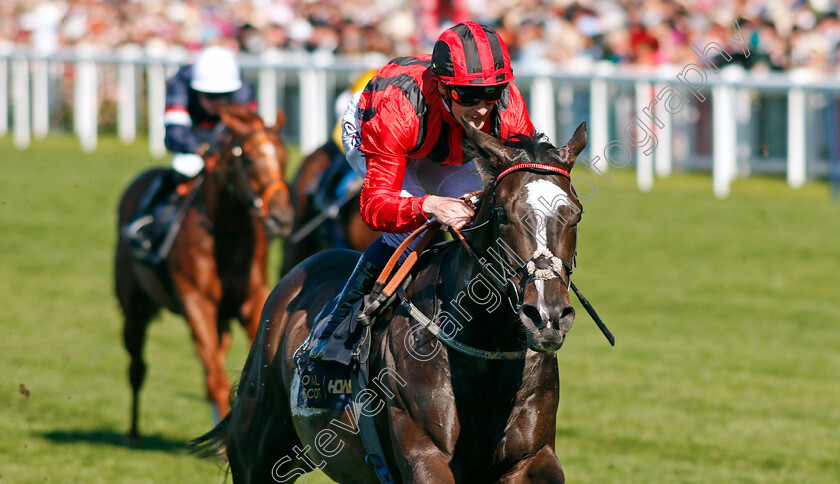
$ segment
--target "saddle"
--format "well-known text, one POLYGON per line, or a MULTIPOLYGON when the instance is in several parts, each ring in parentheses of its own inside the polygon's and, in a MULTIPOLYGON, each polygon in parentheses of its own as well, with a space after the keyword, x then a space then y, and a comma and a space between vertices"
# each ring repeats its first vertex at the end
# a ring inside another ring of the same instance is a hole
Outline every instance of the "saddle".
POLYGON ((131 252, 132 258, 139 262, 156 267, 165 260, 180 229, 182 223, 203 179, 201 175, 197 177, 185 196, 181 196, 177 191, 179 185, 164 175, 155 180, 141 201, 138 207, 146 207, 134 220, 122 228, 122 233, 127 239, 131 252))
POLYGON ((440 223, 433 222, 418 229, 403 242, 386 265, 369 294, 356 303, 349 315, 340 323, 330 338, 323 357, 317 361, 309 359, 309 352, 323 331, 340 295, 336 295, 317 315, 312 330, 305 341, 297 350, 294 357, 299 374, 298 407, 319 408, 344 409, 352 402, 353 396, 352 380, 357 379, 362 382, 367 382, 368 369, 367 365, 371 342, 371 330, 380 315, 397 301, 397 292, 410 284, 413 278, 411 274, 425 248, 440 228, 440 223), (400 256, 417 236, 426 232, 414 250, 396 270, 400 256), (358 370, 359 375, 354 378, 353 370, 358 370))

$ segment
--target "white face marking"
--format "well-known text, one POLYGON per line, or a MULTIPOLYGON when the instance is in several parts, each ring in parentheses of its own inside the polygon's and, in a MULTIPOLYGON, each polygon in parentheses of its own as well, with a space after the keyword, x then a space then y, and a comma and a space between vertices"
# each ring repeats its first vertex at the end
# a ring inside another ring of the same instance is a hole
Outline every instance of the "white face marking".
POLYGON ((267 141, 261 144, 259 150, 260 153, 267 157, 274 158, 277 156, 275 147, 273 143, 267 141))
MULTIPOLYGON (((565 191, 555 184, 543 179, 539 179, 526 184, 527 196, 527 202, 530 206, 536 219, 536 226, 531 228, 537 229, 534 234, 537 246, 533 257, 536 258, 544 254, 551 254, 547 247, 547 218, 558 214, 558 208, 563 205, 572 206, 572 203, 565 191)), ((542 317, 547 320, 547 313, 544 294, 544 281, 538 280, 534 282, 538 293, 538 309, 542 317)))
POLYGON ((538 294, 537 308, 543 321, 549 321, 549 316, 546 307, 545 299, 544 294, 544 288, 545 280, 537 280, 534 281, 538 294))
POLYGON ((534 234, 536 238, 537 248, 534 255, 547 249, 547 232, 546 234, 547 217, 552 216, 557 216, 558 210, 560 206, 572 206, 572 203, 565 191, 555 184, 543 179, 539 179, 526 184, 527 196, 527 201, 534 213, 536 218, 536 233, 534 234))

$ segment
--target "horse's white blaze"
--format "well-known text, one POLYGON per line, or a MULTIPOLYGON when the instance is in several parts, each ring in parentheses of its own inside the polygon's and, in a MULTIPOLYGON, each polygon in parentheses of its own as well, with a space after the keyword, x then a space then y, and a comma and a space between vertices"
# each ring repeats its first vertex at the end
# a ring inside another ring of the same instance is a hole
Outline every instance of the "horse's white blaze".
POLYGON ((538 294, 538 301, 537 308, 543 321, 549 321, 549 316, 547 311, 547 307, 545 303, 544 288, 545 280, 537 280, 534 281, 538 294))
MULTIPOLYGON (((557 185, 547 180, 541 179, 526 183, 527 197, 527 202, 530 206, 536 219, 535 233, 534 234, 537 246, 533 256, 535 258, 545 254, 552 254, 547 246, 547 218, 556 215, 558 208, 563 205, 573 206, 569 196, 557 185)), ((538 293, 538 309, 543 318, 547 318, 547 311, 544 300, 544 281, 538 280, 534 282, 538 293)))
POLYGON ((259 152, 264 155, 272 159, 277 156, 276 150, 274 144, 269 141, 266 141, 260 145, 259 152))

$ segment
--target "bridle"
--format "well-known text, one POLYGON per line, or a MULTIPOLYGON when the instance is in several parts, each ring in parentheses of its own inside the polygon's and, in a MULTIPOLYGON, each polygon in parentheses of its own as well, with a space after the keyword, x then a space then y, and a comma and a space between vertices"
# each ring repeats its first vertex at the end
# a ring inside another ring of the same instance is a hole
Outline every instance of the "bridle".
MULTIPOLYGON (((488 185, 487 189, 472 193, 462 198, 475 209, 480 202, 477 219, 484 221, 464 231, 449 228, 495 287, 505 294, 514 313, 518 314, 522 308, 526 289, 532 280, 548 280, 562 277, 563 269, 567 275, 566 287, 572 289, 610 343, 614 346, 614 338, 590 304, 570 280, 575 260, 570 262, 553 255, 547 250, 537 252, 531 259, 512 266, 508 260, 499 260, 500 269, 496 269, 487 253, 480 253, 463 237, 462 232, 474 230, 489 224, 493 227, 495 240, 501 240, 498 233, 498 212, 488 213, 495 204, 497 187, 501 180, 511 173, 522 171, 559 175, 571 180, 568 170, 557 167, 535 163, 525 163, 512 166, 501 173, 488 185), (517 276, 520 280, 519 285, 514 281, 517 276), (479 203, 481 195, 485 196, 479 203)), ((356 323, 364 329, 364 336, 354 345, 352 360, 357 363, 366 361, 370 348, 370 327, 381 309, 388 306, 388 302, 394 294, 400 298, 402 307, 417 321, 446 345, 464 354, 491 360, 512 360, 525 358, 527 351, 490 351, 478 349, 459 342, 451 335, 446 335, 444 330, 420 310, 410 300, 404 288, 412 279, 406 277, 431 236, 440 226, 440 222, 432 222, 417 229, 408 236, 397 249, 375 283, 373 290, 365 299, 362 312, 357 316, 356 323), (390 276, 399 257, 416 237, 425 231, 425 235, 397 272, 390 276)))
POLYGON ((268 203, 272 196, 279 191, 289 192, 284 182, 278 178, 274 179, 256 191, 252 187, 245 170, 253 169, 253 163, 245 157, 242 147, 250 138, 265 131, 259 129, 255 129, 237 139, 233 137, 229 150, 233 161, 228 163, 225 171, 221 173, 227 181, 226 186, 227 191, 235 196, 247 206, 253 215, 261 219, 265 219, 269 216, 268 203), (236 182, 230 181, 232 174, 236 182), (241 187, 238 191, 237 184, 241 187))
POLYGON ((489 185, 487 189, 469 194, 464 200, 475 207, 480 195, 484 194, 478 219, 485 218, 482 222, 466 230, 450 229, 481 268, 483 272, 498 289, 505 293, 513 311, 517 313, 521 310, 524 299, 524 291, 533 280, 549 280, 562 277, 562 273, 565 268, 567 280, 565 286, 569 289, 575 261, 568 261, 554 255, 548 250, 544 249, 534 255, 531 259, 512 264, 507 260, 509 252, 503 249, 498 252, 501 257, 490 257, 488 253, 478 251, 463 237, 462 232, 472 231, 489 224, 493 227, 494 232, 492 240, 501 240, 498 233, 499 218, 506 215, 495 209, 496 203, 496 189, 503 178, 514 172, 525 171, 563 176, 571 181, 570 173, 563 168, 537 163, 522 163, 510 167, 501 172, 489 185), (498 260, 498 265, 494 265, 490 260, 498 260), (514 280, 518 278, 519 284, 514 280))

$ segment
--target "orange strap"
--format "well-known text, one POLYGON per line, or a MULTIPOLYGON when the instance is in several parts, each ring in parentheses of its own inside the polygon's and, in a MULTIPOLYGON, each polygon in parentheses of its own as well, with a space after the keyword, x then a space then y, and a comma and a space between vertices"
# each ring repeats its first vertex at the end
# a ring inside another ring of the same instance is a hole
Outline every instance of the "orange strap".
POLYGON ((215 170, 216 165, 220 158, 220 153, 212 153, 212 154, 205 152, 202 156, 204 160, 205 164, 205 172, 209 173, 215 170))
POLYGON ((402 282, 417 260, 421 251, 426 247, 433 236, 440 228, 440 222, 431 222, 420 227, 410 234, 400 245, 393 254, 378 278, 376 283, 383 284, 387 284, 382 291, 387 295, 390 296, 402 282), (401 256, 411 243, 423 232, 426 232, 412 253, 409 255, 389 282, 388 279, 401 256))
POLYGON ((451 229, 457 236, 462 245, 463 245, 468 252, 472 249, 471 248, 469 244, 463 236, 460 230, 453 227, 451 227, 451 229))
MULTIPOLYGON (((442 227, 439 222, 435 221, 428 224, 423 225, 410 234, 400 245, 396 250, 382 271, 376 282, 379 284, 386 284, 382 291, 386 296, 390 297, 405 278, 419 258, 419 254, 423 251, 435 234, 442 227), (425 231, 426 233, 416 247, 407 257, 405 261, 390 280, 388 281, 390 275, 401 256, 415 238, 425 231)), ((475 210, 478 208, 471 202, 470 198, 483 192, 483 190, 478 190, 460 198, 475 210)), ((459 230, 453 228, 453 230, 458 237, 465 248, 470 249, 469 245, 459 230)))
POLYGON ((263 217, 268 217, 268 204, 270 199, 272 195, 278 191, 283 191, 288 193, 288 189, 282 181, 278 180, 274 180, 269 186, 265 188, 261 197, 262 205, 261 210, 263 217))

